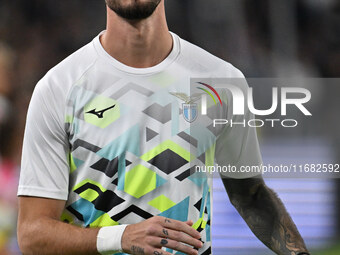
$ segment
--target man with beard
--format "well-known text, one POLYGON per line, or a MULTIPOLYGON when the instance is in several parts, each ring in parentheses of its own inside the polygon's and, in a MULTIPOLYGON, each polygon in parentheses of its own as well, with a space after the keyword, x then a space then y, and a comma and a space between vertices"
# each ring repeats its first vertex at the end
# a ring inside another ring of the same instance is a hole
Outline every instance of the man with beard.
MULTIPOLYGON (((101 33, 90 43, 66 59, 46 74, 36 87, 32 97, 28 113, 23 150, 22 167, 18 192, 19 200, 18 241, 23 254, 112 254, 119 253, 157 255, 182 254, 211 254, 211 180, 190 170, 193 165, 204 165, 215 160, 220 164, 233 163, 239 167, 243 165, 260 165, 261 161, 255 128, 223 128, 218 134, 205 137, 189 130, 192 119, 185 118, 182 99, 189 93, 189 82, 191 77, 243 77, 242 73, 231 65, 215 57, 169 32, 165 17, 164 0, 107 0, 107 30, 101 33)), ((223 180, 230 199, 257 237, 277 254, 287 255, 308 254, 302 239, 280 200, 264 183, 260 176, 231 175, 223 180)), ((230 103, 222 96, 221 105, 230 103)), ((202 132, 206 132, 207 127, 200 127, 202 132)), ((221 113, 226 116, 227 107, 221 113)), ((246 118, 252 117, 248 111, 246 118)))

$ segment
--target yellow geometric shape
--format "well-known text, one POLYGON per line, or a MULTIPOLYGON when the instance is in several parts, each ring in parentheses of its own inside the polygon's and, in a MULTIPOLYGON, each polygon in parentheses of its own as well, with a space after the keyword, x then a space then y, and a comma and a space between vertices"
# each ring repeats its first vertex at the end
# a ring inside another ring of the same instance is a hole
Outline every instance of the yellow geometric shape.
POLYGON ((68 222, 69 224, 73 224, 73 219, 71 214, 66 211, 64 211, 61 216, 60 220, 64 222, 68 222))
POLYGON ((119 223, 111 219, 109 215, 106 213, 104 214, 98 218, 93 222, 90 225, 90 227, 99 227, 112 226, 119 225, 119 223))
POLYGON ((203 220, 201 226, 202 229, 205 229, 207 222, 208 221, 203 220))
POLYGON ((94 201, 99 195, 97 191, 90 189, 88 189, 79 194, 79 196, 86 200, 90 202, 94 201))
POLYGON ((156 188, 156 173, 152 171, 146 167, 142 165, 137 165, 132 169, 128 172, 127 172, 125 176, 124 191, 132 196, 136 197, 134 198, 139 198, 144 195, 148 193, 156 188))
POLYGON ((202 217, 198 219, 198 221, 193 224, 192 228, 196 229, 197 230, 201 224, 203 220, 203 215, 202 217))
POLYGON ((208 222, 203 219, 204 217, 204 212, 202 216, 202 217, 198 219, 198 221, 194 223, 192 227, 197 230, 200 226, 202 229, 205 229, 207 223, 208 222))
POLYGON ((151 81, 152 82, 158 86, 165 87, 167 87, 175 82, 177 77, 167 74, 169 73, 164 72, 160 72, 159 74, 152 75, 150 79, 151 81))
POLYGON ((72 173, 77 169, 77 165, 76 167, 73 157, 71 153, 69 153, 69 161, 70 173, 72 173))
POLYGON ((207 150, 205 154, 205 165, 208 166, 212 166, 214 165, 215 151, 216 143, 215 143, 208 149, 207 150))
POLYGON ((65 123, 73 123, 74 117, 75 116, 70 115, 66 115, 65 119, 65 123))
POLYGON ((160 196, 147 203, 157 209, 161 212, 163 212, 167 210, 177 204, 175 203, 165 196, 163 195, 160 196))

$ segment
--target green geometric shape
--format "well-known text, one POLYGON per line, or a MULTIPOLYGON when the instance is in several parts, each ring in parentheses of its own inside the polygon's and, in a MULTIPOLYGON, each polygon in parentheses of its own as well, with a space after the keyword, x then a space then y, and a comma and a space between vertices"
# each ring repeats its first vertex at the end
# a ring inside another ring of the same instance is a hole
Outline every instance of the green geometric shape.
POLYGON ((203 215, 202 217, 198 219, 198 221, 193 224, 192 227, 193 228, 197 230, 199 228, 203 221, 203 215))
POLYGON ((72 173, 84 163, 84 161, 78 159, 73 157, 71 153, 69 153, 69 161, 70 173, 72 173))
POLYGON ((66 222, 70 224, 73 224, 73 217, 68 211, 64 211, 61 216, 60 220, 64 222, 66 222))
POLYGON ((157 187, 156 184, 157 180, 156 175, 156 173, 146 167, 142 165, 137 165, 132 169, 128 172, 126 173, 125 178, 125 182, 124 191, 132 196, 136 197, 134 198, 139 198, 153 190, 157 187))
POLYGON ((205 165, 208 166, 213 166, 214 164, 215 153, 216 143, 214 143, 210 148, 206 150, 205 157, 205 165))
POLYGON ((69 163, 70 173, 73 173, 77 168, 74 161, 73 157, 71 153, 69 153, 69 163))
POLYGON ((201 228, 204 229, 205 229, 207 222, 208 221, 202 220, 201 228))
POLYGON ((162 196, 157 197, 148 203, 148 204, 157 209, 161 212, 163 212, 176 205, 176 203, 175 203, 165 196, 164 195, 160 195, 162 196))
POLYGON ((97 191, 90 189, 88 189, 79 194, 79 196, 86 200, 91 202, 95 200, 99 195, 97 191))
POLYGON ((65 119, 65 123, 73 123, 74 117, 75 116, 70 115, 66 115, 65 119))
POLYGON ((111 217, 106 213, 104 214, 98 218, 93 222, 90 225, 90 227, 99 227, 112 226, 119 225, 119 223, 111 219, 111 217))
POLYGON ((119 103, 111 98, 107 98, 102 96, 98 96, 84 106, 84 119, 86 122, 94 125, 101 128, 105 128, 106 127, 115 121, 120 117, 120 108, 119 103))
POLYGON ((150 79, 151 81, 152 82, 158 86, 162 87, 164 88, 169 86, 175 82, 177 77, 165 72, 161 72, 161 73, 153 75, 152 75, 150 79))

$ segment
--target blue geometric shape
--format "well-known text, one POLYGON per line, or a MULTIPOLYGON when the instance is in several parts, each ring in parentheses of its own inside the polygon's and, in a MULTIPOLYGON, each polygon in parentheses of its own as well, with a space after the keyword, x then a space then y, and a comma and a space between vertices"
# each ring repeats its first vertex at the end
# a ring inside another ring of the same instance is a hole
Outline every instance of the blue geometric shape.
POLYGON ((209 193, 209 187, 207 183, 205 183, 203 190, 202 200, 200 210, 200 219, 203 216, 204 210, 206 206, 208 200, 208 196, 207 196, 209 193))
POLYGON ((119 156, 128 151, 129 152, 137 156, 140 156, 140 145, 139 147, 140 138, 139 125, 137 124, 129 129, 115 140, 107 145, 96 153, 98 155, 111 161, 112 160, 118 156, 119 156))
POLYGON ((211 236, 210 225, 207 224, 205 228, 206 234, 206 240, 207 242, 211 241, 211 236))
POLYGON ((78 134, 79 132, 79 119, 75 117, 73 120, 72 124, 73 128, 73 130, 74 134, 78 134))
POLYGON ((190 197, 187 197, 182 201, 169 209, 165 211, 158 215, 164 217, 180 221, 187 221, 188 219, 189 198, 190 197))
POLYGON ((81 214, 82 214, 84 220, 85 226, 87 226, 93 222, 102 215, 105 213, 96 209, 95 210, 94 204, 82 198, 81 198, 69 206, 73 207, 72 208, 81 214))
POLYGON ((73 157, 73 160, 77 168, 78 168, 85 162, 81 160, 73 157))
POLYGON ((156 188, 160 187, 161 186, 167 182, 168 181, 158 175, 156 175, 156 188))
POLYGON ((166 252, 168 252, 172 254, 173 252, 173 250, 169 248, 166 248, 166 252))
POLYGON ((201 186, 207 182, 207 177, 206 173, 201 172, 197 172, 188 177, 188 179, 195 183, 198 187, 203 187, 201 186))

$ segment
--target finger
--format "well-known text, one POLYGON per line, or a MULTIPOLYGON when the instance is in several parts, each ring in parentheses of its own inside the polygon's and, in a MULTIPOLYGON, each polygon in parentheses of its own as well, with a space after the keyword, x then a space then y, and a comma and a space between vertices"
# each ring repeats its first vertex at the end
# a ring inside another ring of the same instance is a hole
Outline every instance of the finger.
POLYGON ((191 220, 187 221, 185 223, 190 226, 194 225, 193 224, 193 221, 191 220))
POLYGON ((160 249, 156 249, 154 248, 151 252, 150 254, 155 255, 173 255, 171 253, 164 251, 160 249))
POLYGON ((163 224, 164 227, 170 229, 183 232, 197 239, 198 239, 201 237, 200 233, 184 222, 171 219, 165 218, 163 224))
POLYGON ((201 248, 203 245, 201 241, 188 235, 187 234, 180 231, 171 230, 169 229, 164 228, 159 232, 158 236, 165 238, 166 238, 183 243, 193 246, 197 248, 201 248))
POLYGON ((153 239, 157 242, 154 244, 153 244, 156 248, 158 244, 161 247, 166 247, 185 254, 192 255, 197 255, 198 253, 198 251, 194 249, 190 246, 184 244, 180 242, 168 239, 156 238, 158 239, 153 239))

